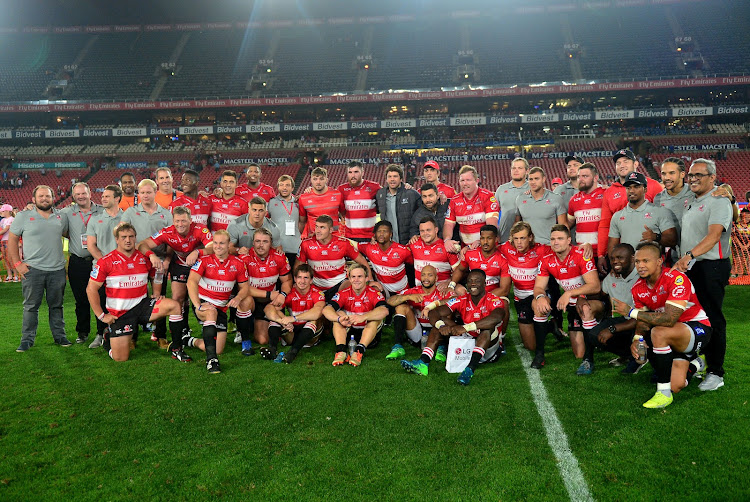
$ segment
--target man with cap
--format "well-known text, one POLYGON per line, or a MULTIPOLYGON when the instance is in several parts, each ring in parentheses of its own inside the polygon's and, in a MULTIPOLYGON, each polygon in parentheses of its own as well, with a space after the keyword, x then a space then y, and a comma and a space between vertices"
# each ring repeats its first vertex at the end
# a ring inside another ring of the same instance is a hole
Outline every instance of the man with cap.
POLYGON ((567 207, 570 200, 579 190, 578 185, 578 170, 583 163, 583 159, 581 157, 573 155, 568 155, 565 159, 568 181, 564 183, 559 177, 552 180, 553 192, 561 196, 567 209, 567 207), (558 186, 554 186, 556 180, 559 180, 558 186))
POLYGON ((69 247, 68 280, 75 299, 77 343, 84 343, 89 336, 91 321, 91 311, 86 292, 87 285, 93 262, 93 258, 87 247, 87 226, 92 217, 102 214, 103 208, 99 205, 92 202, 89 186, 83 182, 78 182, 73 186, 72 193, 74 203, 60 211, 60 216, 66 218, 68 226, 69 247))
POLYGON ((559 186, 563 184, 562 179, 558 177, 554 178, 553 178, 551 182, 552 191, 554 192, 559 186))
POLYGON ((495 197, 500 207, 500 217, 498 225, 499 233, 499 242, 505 242, 509 240, 511 227, 515 222, 517 213, 516 200, 519 195, 525 193, 530 189, 527 179, 529 169, 529 165, 526 159, 520 157, 512 160, 510 171, 511 177, 511 181, 499 186, 495 193, 495 197))
POLYGON ((440 201, 441 204, 445 204, 451 198, 455 197, 456 193, 455 189, 451 186, 441 182, 440 179, 440 171, 439 164, 433 160, 429 160, 423 164, 423 172, 425 183, 430 183, 436 186, 440 201))
MULTIPOLYGON (((601 274, 606 274, 607 270, 606 253, 608 249, 609 228, 613 214, 627 205, 626 191, 623 184, 630 173, 635 172, 638 166, 640 165, 634 153, 628 149, 621 149, 613 157, 617 178, 610 187, 606 189, 602 202, 601 220, 599 225, 598 238, 598 245, 599 255, 597 265, 601 274)), ((645 197, 649 202, 653 202, 655 195, 663 190, 662 186, 655 180, 647 177, 647 183, 645 197)))
MULTIPOLYGON (((431 183, 425 183, 420 188, 422 204, 413 214, 410 227, 411 238, 409 242, 410 246, 420 238, 419 225, 423 218, 428 217, 432 217, 436 222, 438 226, 438 238, 443 238, 442 234, 442 230, 448 208, 448 202, 441 202, 437 187, 431 183)), ((454 235, 458 233, 454 230, 454 235)))
POLYGON ((626 189, 628 204, 613 215, 610 226, 607 253, 611 252, 613 248, 622 242, 629 244, 635 249, 641 241, 651 241, 660 243, 663 247, 674 246, 677 242, 677 231, 672 218, 666 209, 646 201, 645 196, 647 180, 643 174, 636 172, 632 172, 627 177, 623 184, 626 189))

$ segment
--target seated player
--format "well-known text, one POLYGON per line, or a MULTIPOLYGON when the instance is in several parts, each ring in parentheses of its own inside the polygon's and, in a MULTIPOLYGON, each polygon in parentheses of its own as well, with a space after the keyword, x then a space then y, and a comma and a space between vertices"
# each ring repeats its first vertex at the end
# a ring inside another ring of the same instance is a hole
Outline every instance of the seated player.
POLYGON ((567 311, 571 347, 576 358, 582 358, 585 351, 581 321, 575 306, 578 296, 597 294, 601 288, 596 268, 591 256, 587 258, 582 249, 571 245, 570 231, 566 225, 557 224, 551 228, 550 239, 550 246, 553 252, 545 256, 541 259, 534 287, 534 299, 532 303, 534 314, 534 329, 536 341, 535 356, 531 364, 531 368, 540 369, 545 365, 544 347, 547 331, 547 321, 550 314, 555 308, 561 311, 567 311), (557 303, 553 307, 546 292, 550 276, 555 278, 564 291, 557 303))
POLYGON ((483 225, 480 230, 479 247, 474 249, 464 249, 462 253, 463 256, 453 272, 449 288, 454 289, 468 271, 479 269, 484 271, 486 275, 486 288, 488 292, 505 299, 506 305, 509 301, 507 297, 510 291, 511 279, 507 262, 498 248, 497 243, 497 227, 493 225, 483 225))
POLYGON ((430 323, 434 327, 430 333, 425 347, 420 358, 413 361, 401 360, 402 367, 409 372, 427 376, 429 364, 434 356, 436 348, 441 341, 451 336, 459 336, 467 333, 475 338, 475 344, 469 364, 458 377, 458 383, 468 386, 479 363, 494 362, 501 355, 502 339, 508 320, 508 305, 501 299, 486 292, 486 274, 481 270, 470 271, 467 281, 467 293, 461 296, 438 302, 438 306, 428 305, 430 323), (459 313, 464 325, 458 325, 454 320, 454 313, 459 313))
MULTIPOLYGON (((248 276, 249 294, 253 297, 255 316, 250 318, 251 328, 249 333, 254 333, 257 344, 268 344, 268 334, 269 322, 264 313, 265 307, 270 304, 277 308, 282 308, 288 295, 292 288, 291 270, 286 256, 283 252, 273 248, 272 234, 268 229, 261 227, 255 231, 253 239, 253 247, 249 249, 248 254, 238 256, 246 267, 248 276), (275 289, 280 281, 280 290, 275 289)), ((251 349, 251 341, 248 333, 242 340, 243 353, 251 349)), ((239 311, 236 317, 240 317, 239 311)))
POLYGON ((633 287, 634 307, 613 298, 613 304, 616 311, 625 316, 636 320, 635 336, 631 345, 631 352, 634 358, 638 357, 637 349, 638 337, 643 336, 647 344, 649 333, 652 350, 652 361, 657 379, 657 390, 653 397, 642 405, 647 408, 664 408, 673 402, 672 392, 676 393, 687 386, 695 373, 703 369, 704 363, 699 356, 700 352, 710 341, 712 330, 708 317, 698 301, 694 287, 686 275, 675 269, 669 270, 663 269, 663 250, 658 243, 647 241, 638 244, 635 255, 635 266, 640 277, 633 287))
POLYGON ((237 257, 229 254, 230 235, 226 230, 216 230, 213 235, 213 254, 202 257, 192 266, 187 285, 188 292, 195 314, 202 326, 202 338, 191 337, 188 344, 206 352, 207 370, 212 374, 221 372, 218 355, 222 353, 226 343, 227 329, 227 308, 232 307, 237 308, 237 326, 241 333, 247 332, 251 312, 254 305, 252 297, 249 295, 247 271, 243 262, 237 257), (235 283, 239 286, 237 296, 231 297, 235 283))
POLYGON ((269 347, 260 349, 261 356, 265 359, 289 364, 293 362, 302 348, 307 345, 315 345, 322 333, 323 325, 322 312, 326 304, 324 294, 312 284, 314 272, 308 264, 299 264, 294 271, 294 285, 290 293, 286 296, 284 304, 279 308, 270 302, 265 308, 265 317, 271 322, 268 329, 269 337, 269 347), (290 349, 277 355, 278 343, 282 336, 290 349), (286 316, 284 312, 284 308, 288 308, 292 314, 286 316))
POLYGON ((631 245, 622 243, 613 248, 609 254, 612 270, 602 281, 602 294, 600 299, 590 299, 579 297, 576 306, 578 313, 581 318, 585 345, 585 353, 581 364, 577 371, 577 375, 590 375, 594 368, 594 349, 599 348, 616 354, 619 358, 610 362, 613 364, 623 364, 619 361, 631 360, 622 373, 635 373, 640 367, 629 355, 636 322, 619 315, 612 315, 611 299, 615 298, 628 305, 633 304, 631 289, 639 277, 633 263, 634 251, 631 245), (637 367, 633 369, 633 362, 637 367))
POLYGON ((387 296, 401 292, 408 287, 405 264, 413 263, 411 251, 405 246, 392 241, 393 232, 392 225, 389 221, 381 220, 373 228, 375 243, 362 243, 358 245, 359 252, 367 258, 372 265, 373 274, 383 287, 387 296))
POLYGON ((181 305, 175 301, 160 296, 161 283, 154 280, 154 297, 148 297, 148 276, 154 276, 155 270, 151 263, 142 253, 135 249, 136 239, 136 231, 132 224, 124 222, 117 225, 113 231, 117 248, 99 260, 92 270, 86 292, 92 309, 97 318, 109 326, 104 345, 112 359, 116 361, 128 361, 132 338, 139 325, 169 316, 170 330, 172 335, 171 356, 181 362, 190 362, 191 358, 182 350, 181 337, 186 320, 183 318, 181 305), (103 311, 100 301, 99 290, 106 281, 106 305, 108 313, 103 311))
MULTIPOLYGON (((414 260, 415 278, 416 285, 421 285, 420 274, 424 266, 431 265, 437 270, 438 278, 438 288, 444 291, 448 289, 453 268, 457 266, 458 262, 458 258, 456 254, 447 252, 443 239, 438 239, 438 227, 433 217, 425 217, 420 222, 419 226, 420 238, 415 242, 409 245, 414 260)), ((456 287, 461 289, 457 294, 462 294, 466 291, 460 286, 456 287)))
POLYGON ((353 263, 348 270, 348 278, 351 285, 341 290, 333 296, 324 309, 322 314, 334 324, 332 330, 336 345, 336 351, 332 366, 340 366, 346 363, 356 367, 361 365, 364 354, 368 346, 376 347, 380 340, 380 332, 383 325, 383 321, 388 314, 388 309, 382 293, 368 285, 367 276, 368 269, 360 263, 353 263), (347 335, 354 339, 357 344, 354 353, 350 355, 346 353, 347 335))
MULTIPOLYGON (((440 292, 437 287, 437 270, 431 265, 426 265, 421 272, 421 285, 407 289, 399 294, 391 296, 387 301, 388 305, 396 310, 393 319, 393 325, 395 336, 395 343, 385 359, 392 360, 406 356, 404 344, 407 339, 415 346, 420 343, 424 331, 432 328, 428 316, 429 311, 425 309, 426 305, 436 306, 436 302, 447 299, 453 295, 452 291, 440 292)), ((446 361, 446 345, 440 345, 437 350, 435 358, 439 361, 446 361)))

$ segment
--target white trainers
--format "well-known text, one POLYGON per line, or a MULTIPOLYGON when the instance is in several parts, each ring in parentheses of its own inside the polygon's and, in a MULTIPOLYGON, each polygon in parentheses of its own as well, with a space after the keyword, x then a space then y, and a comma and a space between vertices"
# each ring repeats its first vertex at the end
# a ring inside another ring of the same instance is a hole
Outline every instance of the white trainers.
POLYGON ((102 336, 97 334, 95 338, 91 344, 89 346, 90 349, 101 347, 103 343, 103 338, 102 336))
POLYGON ((700 391, 714 391, 725 385, 724 384, 724 379, 712 373, 708 373, 708 374, 701 384, 699 386, 700 391))

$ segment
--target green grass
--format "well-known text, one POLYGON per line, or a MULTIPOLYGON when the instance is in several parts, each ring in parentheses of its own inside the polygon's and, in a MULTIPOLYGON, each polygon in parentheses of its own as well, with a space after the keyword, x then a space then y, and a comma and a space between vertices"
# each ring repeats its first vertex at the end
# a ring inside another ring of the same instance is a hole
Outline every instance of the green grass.
MULTIPOLYGON (((291 367, 242 356, 235 345, 221 358, 223 374, 207 375, 201 353, 189 348, 198 362, 188 365, 175 362, 144 335, 128 363, 116 364, 99 351, 78 344, 66 349, 53 345, 43 306, 36 345, 25 354, 14 353, 20 339, 21 309, 20 284, 1 284, 0 289, 0 366, 3 370, 0 416, 0 500, 216 499, 297 500, 381 499, 386 500, 562 500, 568 497, 514 346, 518 335, 513 323, 508 342, 508 355, 496 364, 479 368, 469 388, 456 385, 455 377, 432 363, 429 378, 405 374, 398 363, 383 360, 392 339, 388 332, 384 344, 368 353, 361 368, 331 368, 332 341, 302 353, 291 367)), ((591 492, 597 500, 747 500, 750 442, 749 373, 743 288, 730 287, 725 305, 730 323, 726 386, 715 393, 701 393, 695 384, 676 396, 674 403, 664 411, 645 410, 640 405, 655 392, 647 371, 628 379, 606 364, 608 354, 597 354, 597 370, 591 378, 575 377, 577 364, 568 348, 550 340, 543 380, 591 492)), ((71 341, 75 336, 72 295, 67 291, 65 313, 71 341)), ((409 348, 408 357, 417 357, 417 349, 409 348)))

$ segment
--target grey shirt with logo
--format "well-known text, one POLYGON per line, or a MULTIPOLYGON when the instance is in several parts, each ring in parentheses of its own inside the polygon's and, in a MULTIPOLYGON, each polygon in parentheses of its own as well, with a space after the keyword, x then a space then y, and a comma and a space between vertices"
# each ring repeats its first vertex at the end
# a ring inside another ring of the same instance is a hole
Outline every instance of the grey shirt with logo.
MULTIPOLYGON (((253 241, 256 228, 249 224, 249 216, 241 216, 232 221, 227 228, 227 231, 230 235, 230 242, 239 248, 244 247, 249 248, 253 248, 253 241)), ((272 232, 272 247, 276 247, 280 245, 281 239, 281 235, 278 226, 272 221, 265 217, 261 226, 272 232)))
MULTIPOLYGON (((150 214, 144 209, 142 203, 140 203, 127 209, 121 216, 121 222, 129 222, 136 228, 136 240, 139 242, 153 235, 163 228, 172 225, 173 221, 171 212, 157 204, 154 212, 150 214)), ((167 251, 166 244, 162 244, 153 250, 161 258, 165 258, 167 251)))
POLYGON ((637 271, 634 266, 634 268, 627 277, 617 276, 614 272, 610 272, 602 281, 602 291, 610 297, 618 300, 628 305, 634 305, 632 294, 632 287, 639 278, 637 271))
POLYGON ((690 201, 683 213, 682 220, 682 230, 680 248, 682 253, 692 250, 707 234, 710 225, 719 224, 724 228, 719 240, 707 253, 697 256, 695 260, 713 260, 729 258, 731 253, 730 248, 731 227, 733 212, 730 200, 725 197, 715 197, 711 194, 718 189, 715 187, 705 194, 690 201))
POLYGON ((655 233, 663 233, 664 231, 676 227, 668 210, 647 201, 644 201, 639 207, 635 209, 629 204, 613 215, 611 222, 608 236, 614 238, 619 238, 621 243, 625 243, 630 244, 634 248, 643 240, 642 235, 645 230, 644 226, 646 226, 655 233))
POLYGON ((543 244, 550 244, 550 228, 557 223, 557 217, 561 215, 567 215, 567 210, 560 195, 554 193, 549 190, 545 189, 542 197, 537 201, 531 193, 527 194, 523 193, 518 196, 516 202, 518 213, 523 221, 527 222, 531 226, 536 242, 543 244))
POLYGON ((524 182, 520 187, 516 187, 511 181, 507 183, 499 186, 495 193, 495 197, 500 207, 500 217, 498 223, 499 242, 503 242, 508 241, 510 234, 510 230, 515 221, 516 214, 518 214, 516 204, 517 197, 530 189, 528 182, 524 182))
POLYGON ((62 238, 68 231, 67 218, 61 216, 59 212, 53 209, 52 213, 46 218, 35 209, 20 212, 15 218, 9 231, 23 239, 23 262, 31 268, 43 271, 58 271, 65 268, 65 260, 63 250, 62 238))
POLYGON ((86 247, 87 225, 92 219, 104 211, 103 207, 94 203, 91 204, 90 212, 85 213, 81 211, 79 206, 74 203, 64 208, 60 211, 60 215, 66 218, 68 227, 69 245, 69 254, 77 256, 81 258, 90 258, 91 254, 86 247))
POLYGON ((301 243, 301 235, 298 228, 299 216, 299 206, 297 201, 294 197, 291 202, 285 200, 280 196, 277 195, 268 202, 268 212, 273 223, 277 226, 280 233, 280 243, 286 253, 298 254, 301 243))
POLYGON ((118 208, 117 214, 113 217, 106 211, 95 216, 90 220, 86 231, 87 235, 91 235, 96 237, 96 246, 104 257, 116 248, 116 241, 113 233, 114 229, 121 221, 123 211, 118 208))

